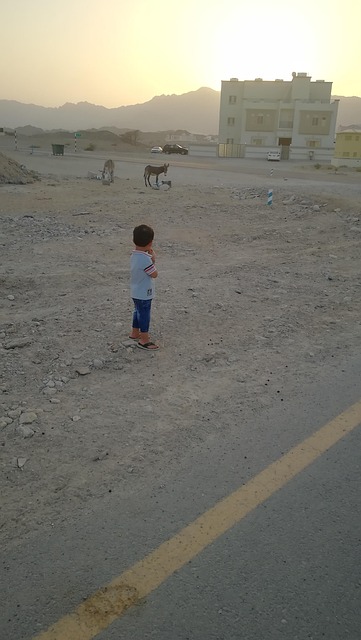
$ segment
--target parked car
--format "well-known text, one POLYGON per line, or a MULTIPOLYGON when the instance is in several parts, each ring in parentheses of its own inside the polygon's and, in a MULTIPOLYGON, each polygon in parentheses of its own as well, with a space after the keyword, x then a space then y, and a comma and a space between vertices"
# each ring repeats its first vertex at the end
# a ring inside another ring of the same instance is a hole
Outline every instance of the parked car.
POLYGON ((188 153, 188 148, 182 146, 178 144, 167 144, 163 146, 163 152, 166 153, 170 154, 174 153, 176 154, 187 155, 188 153))
POLYGON ((151 148, 151 153, 161 153, 163 152, 163 148, 160 146, 155 146, 151 148))
POLYGON ((280 161, 281 159, 281 152, 279 151, 269 151, 267 155, 267 160, 270 161, 280 161))

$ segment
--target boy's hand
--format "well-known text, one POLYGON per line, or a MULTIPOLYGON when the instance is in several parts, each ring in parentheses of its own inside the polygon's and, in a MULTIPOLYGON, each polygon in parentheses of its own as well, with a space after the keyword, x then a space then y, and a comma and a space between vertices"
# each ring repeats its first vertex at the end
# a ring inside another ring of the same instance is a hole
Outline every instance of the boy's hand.
POLYGON ((153 249, 152 248, 148 250, 148 253, 151 257, 154 264, 155 262, 156 255, 153 249))

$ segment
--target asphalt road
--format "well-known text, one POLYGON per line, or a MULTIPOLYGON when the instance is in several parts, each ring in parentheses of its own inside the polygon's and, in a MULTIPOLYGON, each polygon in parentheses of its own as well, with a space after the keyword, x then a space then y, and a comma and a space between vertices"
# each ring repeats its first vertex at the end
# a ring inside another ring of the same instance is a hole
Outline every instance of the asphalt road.
MULTIPOLYGON (((47 640, 81 640, 92 637, 102 640, 170 640, 278 640, 282 638, 289 640, 359 640, 361 626, 360 481, 361 463, 360 458, 361 432, 359 425, 289 481, 193 558, 127 611, 124 615, 95 635, 86 634, 87 619, 105 614, 88 605, 83 622, 86 635, 62 632, 46 636, 47 640)), ((285 382, 283 403, 275 403, 271 410, 244 414, 225 440, 222 436, 202 446, 165 473, 162 485, 150 486, 124 500, 114 490, 107 499, 86 507, 76 520, 49 530, 19 546, 7 549, 1 555, 1 602, 0 637, 4 640, 29 640, 73 610, 93 593, 156 548, 240 486, 247 483, 293 447, 361 399, 361 357, 338 359, 325 378, 317 374, 305 388, 297 389, 285 382)))

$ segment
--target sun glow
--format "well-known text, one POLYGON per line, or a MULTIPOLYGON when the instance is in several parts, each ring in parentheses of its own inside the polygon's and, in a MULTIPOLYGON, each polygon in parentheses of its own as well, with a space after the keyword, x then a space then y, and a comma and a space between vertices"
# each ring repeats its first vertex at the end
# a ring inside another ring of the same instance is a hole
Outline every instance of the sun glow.
POLYGON ((260 77, 266 80, 282 79, 289 80, 293 71, 306 72, 314 78, 333 82, 333 92, 342 95, 361 95, 361 80, 358 67, 361 51, 358 29, 361 19, 361 3, 357 0, 344 0, 341 8, 336 0, 303 0, 302 6, 283 0, 258 0, 256 5, 244 0, 228 0, 221 5, 218 0, 185 0, 180 4, 175 0, 169 0, 162 11, 150 10, 149 0, 135 0, 131 3, 121 3, 117 0, 107 0, 107 11, 101 10, 98 0, 54 0, 50 6, 48 0, 13 0, 2 7, 2 47, 6 54, 0 58, 1 97, 51 106, 57 106, 66 102, 88 101, 110 107, 148 101, 155 95, 187 92, 206 86, 219 90, 223 81, 235 76, 242 80, 260 77))

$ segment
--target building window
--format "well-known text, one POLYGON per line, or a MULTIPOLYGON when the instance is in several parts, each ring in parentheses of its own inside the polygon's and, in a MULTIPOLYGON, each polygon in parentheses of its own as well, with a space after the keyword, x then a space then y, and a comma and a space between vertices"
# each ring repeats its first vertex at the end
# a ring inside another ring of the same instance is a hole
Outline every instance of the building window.
POLYGON ((253 138, 252 137, 251 142, 252 145, 261 146, 263 145, 263 139, 261 138, 253 138))
POLYGON ((357 152, 353 152, 353 157, 357 157, 357 152))
POLYGON ((264 118, 263 119, 263 114, 259 114, 258 116, 257 114, 257 124, 263 124, 264 118))
POLYGON ((358 143, 359 139, 359 135, 356 135, 355 137, 355 141, 357 141, 358 143))
POLYGON ((313 117, 312 120, 312 126, 318 126, 319 120, 319 118, 317 117, 313 117))
POLYGON ((229 97, 229 104, 236 104, 237 100, 237 97, 233 95, 232 95, 230 96, 229 97))
POLYGON ((279 127, 281 129, 292 129, 293 127, 293 122, 292 120, 286 121, 288 120, 280 120, 279 127))
POLYGON ((352 135, 346 135, 345 138, 345 140, 350 141, 352 140, 352 135))
POLYGON ((280 111, 279 124, 279 128, 284 129, 293 129, 294 111, 291 109, 281 109, 280 111))
POLYGON ((232 144, 234 143, 234 139, 232 138, 227 138, 227 140, 226 144, 232 144))
POLYGON ((227 120, 227 125, 230 126, 234 126, 235 122, 235 118, 233 117, 229 117, 227 120))
POLYGON ((319 148, 321 145, 319 140, 309 140, 306 142, 306 146, 312 148, 319 148))
POLYGON ((350 153, 348 152, 343 152, 343 157, 349 157, 350 155, 350 153))

